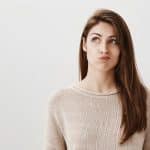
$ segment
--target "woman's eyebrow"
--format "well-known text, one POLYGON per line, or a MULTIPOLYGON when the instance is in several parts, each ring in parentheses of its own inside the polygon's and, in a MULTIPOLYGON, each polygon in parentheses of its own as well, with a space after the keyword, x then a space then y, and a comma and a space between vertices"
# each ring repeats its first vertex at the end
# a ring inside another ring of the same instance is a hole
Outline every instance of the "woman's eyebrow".
POLYGON ((101 37, 102 35, 98 33, 91 33, 91 35, 94 35, 92 34, 97 35, 101 37))
MULTIPOLYGON (((99 33, 91 33, 92 36, 93 34, 98 36, 101 37, 103 36, 99 33)), ((110 38, 117 38, 116 35, 109 35, 111 36, 107 36, 110 38)))

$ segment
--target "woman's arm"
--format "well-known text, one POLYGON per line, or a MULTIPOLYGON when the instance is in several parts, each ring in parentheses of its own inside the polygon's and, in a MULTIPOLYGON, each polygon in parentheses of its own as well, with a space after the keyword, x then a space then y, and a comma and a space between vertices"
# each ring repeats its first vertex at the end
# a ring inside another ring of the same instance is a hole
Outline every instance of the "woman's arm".
POLYGON ((60 128, 60 125, 58 124, 58 120, 56 112, 57 104, 56 102, 58 97, 56 96, 55 96, 50 99, 49 99, 48 103, 47 120, 46 130, 45 137, 44 146, 44 150, 66 150, 66 146, 64 138, 60 128))

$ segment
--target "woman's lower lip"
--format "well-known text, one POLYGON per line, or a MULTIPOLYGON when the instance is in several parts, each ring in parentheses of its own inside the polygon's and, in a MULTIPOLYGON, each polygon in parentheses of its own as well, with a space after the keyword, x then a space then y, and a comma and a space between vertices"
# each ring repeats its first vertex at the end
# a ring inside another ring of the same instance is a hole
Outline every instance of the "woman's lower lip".
POLYGON ((109 60, 111 58, 98 58, 101 60, 109 60))

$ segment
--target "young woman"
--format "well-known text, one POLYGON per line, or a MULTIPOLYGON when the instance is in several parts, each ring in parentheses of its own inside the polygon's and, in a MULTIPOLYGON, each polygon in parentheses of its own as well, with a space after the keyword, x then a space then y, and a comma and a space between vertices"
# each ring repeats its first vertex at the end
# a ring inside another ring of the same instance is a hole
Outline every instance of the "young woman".
POLYGON ((75 84, 56 92, 49 100, 47 132, 45 149, 48 150, 150 150, 150 93, 147 87, 142 82, 139 77, 136 65, 132 40, 128 27, 123 18, 115 12, 111 10, 102 9, 96 11, 89 19, 86 24, 81 37, 79 57, 80 81, 75 84))

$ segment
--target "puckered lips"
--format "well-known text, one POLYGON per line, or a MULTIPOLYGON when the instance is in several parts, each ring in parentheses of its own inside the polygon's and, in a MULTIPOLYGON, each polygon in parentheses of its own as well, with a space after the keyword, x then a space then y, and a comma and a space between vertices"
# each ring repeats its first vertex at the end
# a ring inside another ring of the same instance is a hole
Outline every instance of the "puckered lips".
POLYGON ((99 56, 98 59, 103 60, 109 60, 111 58, 107 55, 101 55, 103 56, 99 56))

